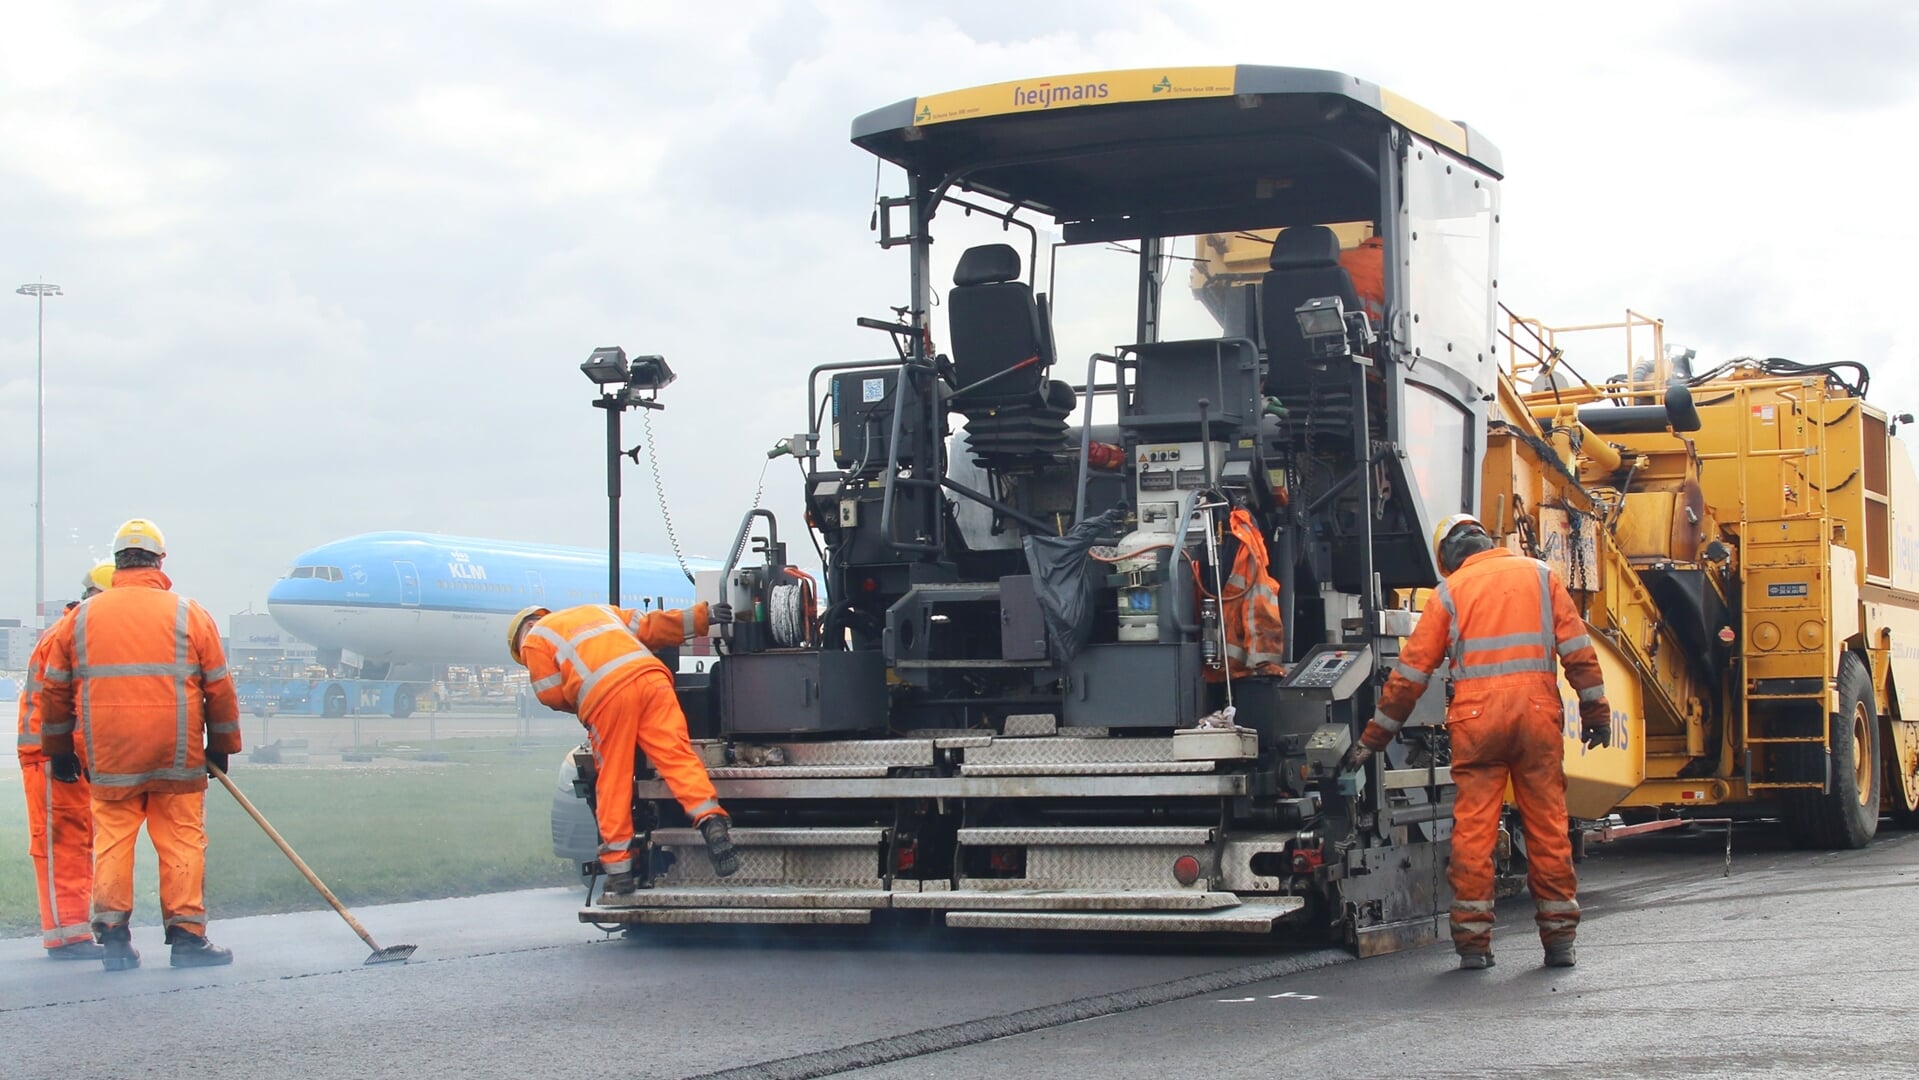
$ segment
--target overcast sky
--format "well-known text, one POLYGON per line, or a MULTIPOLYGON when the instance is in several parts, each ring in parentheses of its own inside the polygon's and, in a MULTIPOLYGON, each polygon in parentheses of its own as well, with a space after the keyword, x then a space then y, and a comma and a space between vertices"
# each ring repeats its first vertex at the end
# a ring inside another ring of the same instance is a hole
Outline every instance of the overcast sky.
MULTIPOLYGON (((296 552, 358 531, 413 529, 594 546, 605 536, 600 417, 576 365, 598 344, 666 354, 680 374, 655 422, 668 497, 688 553, 717 553, 752 500, 766 445, 804 425, 804 372, 816 363, 881 355, 885 343, 852 322, 905 300, 905 254, 879 251, 867 229, 875 167, 846 137, 853 116, 907 97, 1000 80, 1121 67, 1248 63, 1339 69, 1382 84, 1482 131, 1505 155, 1502 297, 1520 311, 1565 324, 1651 312, 1707 362, 1745 353, 1868 362, 1881 405, 1917 410, 1912 133, 1919 130, 1919 4, 1850 0, 1587 5, 1515 4, 1205 2, 729 3, 78 3, 14 5, 0 49, 0 367, 0 615, 28 615, 33 594, 34 304, 10 287, 42 276, 68 293, 46 304, 48 598, 66 598, 124 517, 151 516, 167 531, 175 584, 220 615, 256 605, 296 552)), ((667 548, 645 468, 627 471, 629 549, 667 548)), ((784 461, 769 474, 768 506, 796 515, 796 472, 784 461)))

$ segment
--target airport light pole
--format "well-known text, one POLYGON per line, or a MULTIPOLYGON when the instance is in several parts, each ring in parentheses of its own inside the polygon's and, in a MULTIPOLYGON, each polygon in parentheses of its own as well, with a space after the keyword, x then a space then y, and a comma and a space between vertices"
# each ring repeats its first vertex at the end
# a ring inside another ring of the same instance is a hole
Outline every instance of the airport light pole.
POLYGON ((663 409, 664 405, 656 400, 658 391, 676 377, 662 356, 640 356, 629 361, 623 349, 616 346, 595 349, 587 360, 581 364, 581 371, 602 390, 592 406, 606 411, 606 454, 608 509, 608 575, 609 603, 617 608, 620 604, 620 458, 631 453, 637 461, 637 448, 631 452, 621 450, 621 416, 628 408, 663 409))
POLYGON ((36 516, 35 559, 35 630, 44 628, 45 603, 44 590, 45 524, 44 493, 44 300, 49 296, 63 296, 59 285, 39 281, 20 285, 15 292, 36 298, 37 316, 36 371, 36 482, 35 507, 36 516))

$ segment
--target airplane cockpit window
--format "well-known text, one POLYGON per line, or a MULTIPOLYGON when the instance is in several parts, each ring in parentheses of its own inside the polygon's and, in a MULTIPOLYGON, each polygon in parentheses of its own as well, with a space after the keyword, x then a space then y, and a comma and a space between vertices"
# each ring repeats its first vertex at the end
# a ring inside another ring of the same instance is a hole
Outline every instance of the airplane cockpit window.
POLYGON ((327 581, 338 582, 344 580, 344 575, 341 569, 337 567, 317 566, 301 566, 292 568, 287 576, 293 579, 300 579, 309 578, 327 581))
POLYGON ((289 577, 295 579, 310 578, 314 576, 315 567, 305 566, 300 567, 294 567, 289 574, 289 577))

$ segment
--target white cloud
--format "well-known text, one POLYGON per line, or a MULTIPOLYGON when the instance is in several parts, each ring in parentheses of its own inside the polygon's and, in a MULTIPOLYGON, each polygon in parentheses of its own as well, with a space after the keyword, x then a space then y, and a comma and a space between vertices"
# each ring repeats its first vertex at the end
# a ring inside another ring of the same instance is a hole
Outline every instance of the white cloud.
MULTIPOLYGON (((1111 3, 907 5, 866 0, 708 7, 608 2, 596 4, 43 5, 18 12, 0 43, 0 248, 18 281, 44 273, 70 294, 49 304, 49 580, 57 596, 122 517, 150 513, 169 530, 180 585, 222 612, 255 603, 294 552, 359 530, 408 527, 594 545, 604 536, 599 417, 574 366, 596 344, 667 353, 681 374, 655 424, 677 527, 690 550, 717 551, 732 535, 773 440, 803 427, 804 373, 816 363, 883 354, 886 342, 852 322, 904 300, 904 255, 878 251, 866 229, 874 163, 845 140, 853 116, 914 95, 1025 76, 1150 64, 1255 62, 1349 70, 1472 123, 1505 151, 1503 294, 1517 309, 1555 321, 1591 321, 1635 308, 1668 317, 1671 334, 1714 358, 1734 352, 1860 358, 1876 365, 1888 406, 1919 405, 1895 362, 1919 344, 1901 316, 1918 224, 1900 212, 1916 108, 1895 60, 1912 24, 1902 5, 1841 4, 1872 70, 1823 80, 1801 22, 1774 8, 1733 25, 1723 4, 1629 4, 1588 17, 1547 5, 1340 4, 1111 3)), ((0 519, 1 614, 25 613, 32 591, 32 305, 0 306, 0 519)), ((645 468, 628 470, 626 532, 633 547, 666 547, 645 468)), ((766 499, 787 521, 799 514, 790 463, 775 463, 766 499)), ((1072 310, 1073 334, 1113 342, 1094 304, 1072 310)))

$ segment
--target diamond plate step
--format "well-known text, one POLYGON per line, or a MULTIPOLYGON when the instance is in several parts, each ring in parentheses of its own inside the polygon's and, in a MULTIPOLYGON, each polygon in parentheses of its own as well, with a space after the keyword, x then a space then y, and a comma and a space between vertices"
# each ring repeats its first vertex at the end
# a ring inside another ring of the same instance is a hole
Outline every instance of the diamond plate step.
POLYGON ((590 907, 580 910, 579 918, 582 923, 645 925, 671 924, 776 925, 861 925, 871 923, 871 911, 856 909, 763 909, 741 908, 714 909, 682 908, 602 908, 590 907))
POLYGON ((1122 827, 1022 828, 1018 827, 1002 828, 990 827, 964 828, 957 831, 958 843, 968 846, 1015 846, 1068 845, 1139 846, 1158 845, 1183 847, 1210 844, 1215 831, 1208 827, 1122 827))
MULTIPOLYGON (((876 847, 883 842, 885 829, 878 827, 826 828, 765 828, 741 827, 728 830, 732 841, 738 847, 876 847)), ((704 846, 704 838, 696 828, 660 828, 651 833, 653 844, 670 847, 704 846)))
POLYGON ((1306 902, 1302 898, 1284 897, 1215 910, 1185 913, 1061 911, 951 911, 945 915, 945 926, 956 928, 979 929, 1136 932, 1237 933, 1265 934, 1271 931, 1275 923, 1304 909, 1306 902))
POLYGON ((683 886, 640 890, 631 903, 604 910, 630 910, 634 908, 735 909, 853 909, 872 910, 889 907, 892 894, 880 889, 861 890, 768 886, 683 886))
POLYGON ((1061 890, 1008 888, 1003 890, 958 889, 941 892, 894 894, 891 906, 896 909, 963 909, 979 911, 1041 911, 1065 907, 1085 911, 1142 911, 1187 912, 1231 908, 1241 903, 1233 893, 1204 891, 1090 890, 1061 890))

